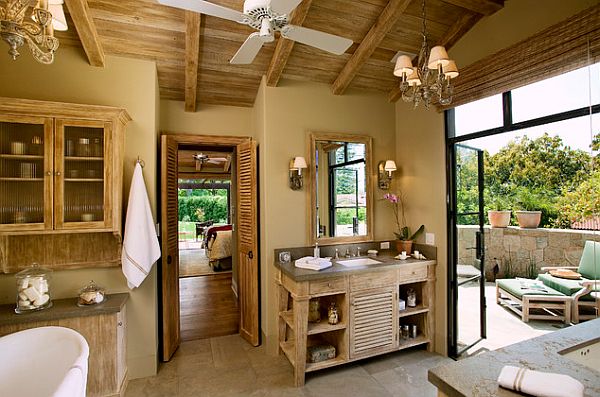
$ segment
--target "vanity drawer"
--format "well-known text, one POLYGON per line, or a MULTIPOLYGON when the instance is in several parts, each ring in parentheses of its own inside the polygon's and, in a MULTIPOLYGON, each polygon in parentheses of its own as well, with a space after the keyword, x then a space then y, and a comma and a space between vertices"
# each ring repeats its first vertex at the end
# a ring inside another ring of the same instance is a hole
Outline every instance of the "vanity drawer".
POLYGON ((314 295, 330 293, 337 292, 346 292, 346 282, 344 277, 338 277, 329 279, 314 281, 310 281, 309 288, 309 294, 314 295))
POLYGON ((399 283, 404 283, 418 281, 426 280, 428 275, 428 268, 426 264, 415 264, 413 265, 400 266, 398 274, 399 274, 399 283))
POLYGON ((354 291, 359 290, 369 289, 383 287, 387 287, 395 285, 397 281, 396 275, 396 271, 393 270, 389 271, 377 271, 365 273, 364 274, 352 275, 350 277, 350 289, 354 291))

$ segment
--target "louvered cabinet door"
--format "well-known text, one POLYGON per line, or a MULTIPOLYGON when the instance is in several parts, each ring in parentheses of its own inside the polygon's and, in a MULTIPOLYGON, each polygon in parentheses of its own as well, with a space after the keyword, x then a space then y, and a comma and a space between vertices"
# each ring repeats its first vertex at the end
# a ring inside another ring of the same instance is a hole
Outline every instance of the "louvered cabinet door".
POLYGON ((397 291, 391 288, 352 293, 350 297, 350 354, 351 358, 367 357, 387 350, 391 350, 398 347, 397 334, 398 330, 397 319, 397 291))

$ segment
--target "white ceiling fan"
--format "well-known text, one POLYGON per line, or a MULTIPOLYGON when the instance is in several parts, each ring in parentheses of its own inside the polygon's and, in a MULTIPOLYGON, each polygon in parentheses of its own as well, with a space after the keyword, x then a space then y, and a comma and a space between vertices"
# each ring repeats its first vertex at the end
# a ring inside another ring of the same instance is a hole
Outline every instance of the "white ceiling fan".
POLYGON ((259 31, 249 36, 230 61, 231 64, 250 64, 254 60, 264 43, 274 41, 274 31, 279 31, 283 37, 292 40, 338 55, 342 54, 352 45, 353 41, 349 39, 323 32, 294 25, 288 24, 288 16, 303 0, 248 0, 244 1, 243 13, 238 11, 201 0, 157 0, 161 4, 226 19, 250 26, 259 31))
POLYGON ((211 155, 202 153, 198 153, 193 155, 193 158, 197 161, 203 164, 208 163, 216 164, 220 164, 225 162, 228 161, 228 157, 211 157, 211 155))

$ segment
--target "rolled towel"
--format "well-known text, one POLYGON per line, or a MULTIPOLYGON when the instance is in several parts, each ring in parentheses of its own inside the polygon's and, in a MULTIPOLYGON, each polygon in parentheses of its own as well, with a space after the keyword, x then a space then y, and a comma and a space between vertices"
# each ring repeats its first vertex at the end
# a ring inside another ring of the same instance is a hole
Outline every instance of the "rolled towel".
POLYGON ((535 396, 540 397, 584 397, 584 386, 577 380, 567 375, 542 372, 520 367, 510 366, 504 366, 498 378, 498 382, 502 387, 535 396))

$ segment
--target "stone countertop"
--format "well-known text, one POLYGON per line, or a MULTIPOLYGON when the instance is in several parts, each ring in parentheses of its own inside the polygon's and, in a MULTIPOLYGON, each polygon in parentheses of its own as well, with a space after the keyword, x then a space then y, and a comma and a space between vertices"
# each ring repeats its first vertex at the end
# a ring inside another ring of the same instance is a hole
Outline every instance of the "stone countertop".
POLYGON ((578 363, 558 353, 571 350, 581 344, 600 339, 600 319, 595 319, 581 324, 563 329, 493 351, 434 368, 428 371, 428 380, 449 397, 462 396, 523 396, 521 394, 499 387, 497 379, 504 365, 512 365, 545 372, 552 372, 568 375, 580 381, 585 387, 585 397, 600 397, 600 373, 588 367, 578 363))
POLYGON ((129 296, 129 293, 120 293, 116 294, 110 294, 106 295, 107 299, 102 303, 95 305, 84 307, 77 306, 77 298, 70 298, 53 300, 53 307, 29 313, 17 314, 14 312, 15 304, 10 304, 0 305, 0 326, 32 322, 41 322, 67 318, 82 317, 116 313, 121 311, 129 296))
POLYGON ((287 263, 281 263, 275 260, 275 265, 280 268, 282 272, 297 282, 324 279, 332 277, 336 277, 349 274, 355 274, 376 271, 380 271, 392 269, 411 264, 420 263, 430 265, 436 264, 435 260, 419 260, 412 258, 404 260, 399 260, 390 255, 379 255, 375 257, 369 257, 365 256, 348 258, 332 259, 333 264, 331 267, 318 271, 298 268, 294 266, 294 261, 287 263), (381 262, 380 264, 347 267, 336 262, 361 258, 369 258, 377 260, 381 262))

